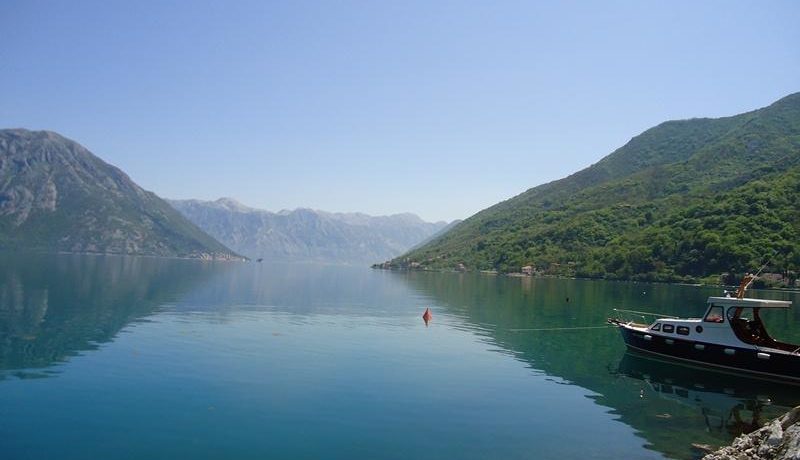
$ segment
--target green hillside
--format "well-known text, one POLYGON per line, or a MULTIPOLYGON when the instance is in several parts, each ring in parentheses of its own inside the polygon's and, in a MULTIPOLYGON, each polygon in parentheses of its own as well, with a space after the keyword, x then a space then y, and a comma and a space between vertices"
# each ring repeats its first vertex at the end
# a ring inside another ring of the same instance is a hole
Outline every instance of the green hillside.
POLYGON ((529 264, 547 273, 591 277, 672 281, 689 281, 730 271, 741 273, 759 266, 767 254, 772 261, 771 272, 800 268, 800 112, 800 93, 795 93, 759 110, 725 118, 670 121, 647 130, 594 165, 561 180, 541 185, 482 211, 430 243, 390 262, 392 268, 452 269, 462 263, 467 270, 495 270, 514 273, 529 264))
POLYGON ((242 258, 198 228, 156 195, 139 187, 121 170, 104 162, 82 146, 53 132, 15 129, 0 131, 0 249, 18 249, 54 252, 102 253, 224 259, 242 258))

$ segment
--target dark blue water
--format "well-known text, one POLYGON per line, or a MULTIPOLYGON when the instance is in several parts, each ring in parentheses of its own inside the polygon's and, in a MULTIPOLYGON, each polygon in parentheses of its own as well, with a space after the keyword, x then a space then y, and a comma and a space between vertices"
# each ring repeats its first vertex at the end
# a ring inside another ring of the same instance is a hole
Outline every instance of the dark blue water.
MULTIPOLYGON (((4 458, 147 458, 691 458, 697 456, 690 443, 722 444, 800 402, 800 390, 627 356, 616 330, 602 327, 613 306, 697 315, 707 296, 720 290, 695 287, 427 273, 400 274, 353 267, 210 262, 118 257, 16 255, 0 257, 0 455, 4 458), (420 316, 429 306, 434 318, 427 327, 420 316), (588 327, 595 329, 553 330, 549 328, 588 327)), ((777 336, 798 341, 796 310, 766 319, 777 336)), ((797 299, 786 293, 760 292, 762 297, 797 299)))

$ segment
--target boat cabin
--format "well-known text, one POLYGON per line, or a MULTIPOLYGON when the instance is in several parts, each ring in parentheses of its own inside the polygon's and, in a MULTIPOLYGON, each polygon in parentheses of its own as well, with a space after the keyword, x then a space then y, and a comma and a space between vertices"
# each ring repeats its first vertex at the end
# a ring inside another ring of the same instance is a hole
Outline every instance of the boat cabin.
POLYGON ((760 310, 766 308, 789 308, 792 302, 784 301, 728 297, 709 297, 707 310, 702 318, 679 319, 675 318, 660 318, 650 325, 648 329, 663 336, 674 335, 680 338, 723 345, 733 345, 772 348, 792 352, 797 351, 797 345, 786 344, 773 339, 767 332, 760 315, 760 310))

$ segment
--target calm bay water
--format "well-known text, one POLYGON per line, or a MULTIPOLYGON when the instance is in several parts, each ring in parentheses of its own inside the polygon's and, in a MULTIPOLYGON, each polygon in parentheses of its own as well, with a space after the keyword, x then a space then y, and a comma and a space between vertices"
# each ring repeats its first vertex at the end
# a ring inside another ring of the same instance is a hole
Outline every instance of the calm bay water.
MULTIPOLYGON (((718 445, 800 403, 800 389, 664 363, 627 354, 617 331, 611 328, 563 329, 602 326, 613 306, 697 317, 707 296, 720 294, 717 288, 569 280, 503 278, 474 274, 392 273, 357 267, 226 263, 122 257, 7 255, 0 257, 0 457, 5 458, 147 458, 694 458, 691 442, 718 445), (427 306, 435 316, 427 327, 420 317, 427 306)), ((766 319, 775 336, 800 342, 800 307, 791 311, 769 312, 766 319)), ((795 293, 753 291, 753 296, 800 301, 795 293)))

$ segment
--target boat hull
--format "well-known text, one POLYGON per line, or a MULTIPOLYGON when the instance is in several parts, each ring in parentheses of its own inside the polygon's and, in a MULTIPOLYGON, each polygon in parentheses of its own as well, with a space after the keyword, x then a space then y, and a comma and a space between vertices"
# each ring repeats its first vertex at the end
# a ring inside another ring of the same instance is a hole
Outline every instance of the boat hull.
POLYGON ((746 373, 751 376, 800 384, 800 354, 780 352, 770 350, 722 345, 670 337, 645 331, 617 323, 626 345, 633 350, 693 364, 698 364, 730 372, 746 373))

